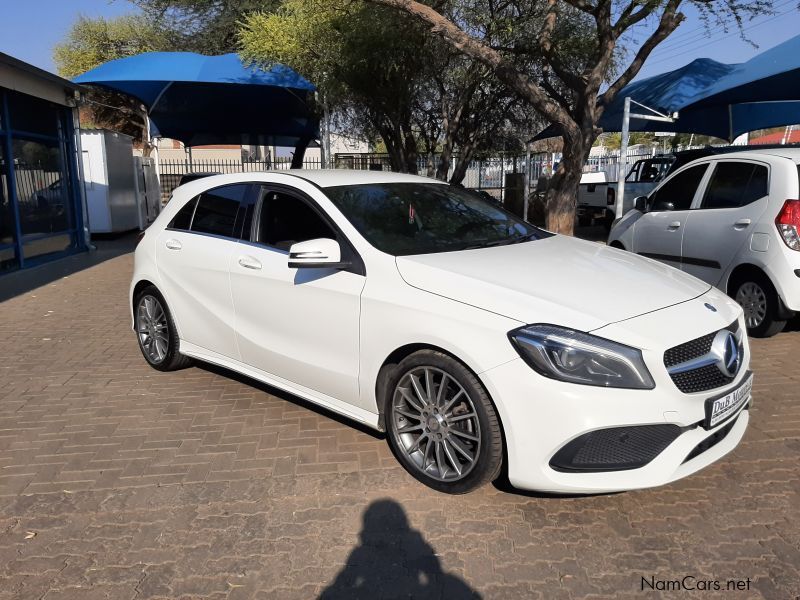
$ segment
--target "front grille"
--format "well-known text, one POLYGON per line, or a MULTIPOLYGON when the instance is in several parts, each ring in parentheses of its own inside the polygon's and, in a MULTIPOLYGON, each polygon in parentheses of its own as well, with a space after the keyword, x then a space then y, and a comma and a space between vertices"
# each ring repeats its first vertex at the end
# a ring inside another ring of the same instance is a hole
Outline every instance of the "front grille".
POLYGON ((721 387, 732 382, 734 378, 729 378, 715 365, 709 365, 695 370, 672 374, 671 377, 679 390, 685 393, 695 393, 710 390, 721 387))
MULTIPOLYGON (((706 335, 684 343, 669 349, 665 352, 664 359, 664 363, 667 368, 693 359, 701 356, 709 352, 714 338, 719 331, 715 331, 706 335)), ((735 321, 725 329, 734 333, 737 333, 739 329, 739 321, 735 321)))
POLYGON ((700 442, 688 455, 683 462, 687 462, 712 448, 722 441, 730 432, 738 420, 738 416, 730 421, 731 422, 721 428, 700 442))
POLYGON ((649 463, 680 435, 681 429, 677 425, 669 424, 631 426, 596 430, 582 435, 568 443, 557 452, 550 461, 550 466, 556 470, 565 471, 606 471, 627 470, 641 467, 649 463))
MULTIPOLYGON (((729 377, 714 364, 687 371, 669 374, 671 378, 680 391, 684 393, 695 393, 715 389, 731 383, 735 377, 729 377)), ((664 353, 664 364, 667 369, 703 356, 709 353, 714 339, 718 332, 716 331, 689 341, 669 349, 664 353)), ((737 334, 740 327, 737 320, 724 329, 737 334)))

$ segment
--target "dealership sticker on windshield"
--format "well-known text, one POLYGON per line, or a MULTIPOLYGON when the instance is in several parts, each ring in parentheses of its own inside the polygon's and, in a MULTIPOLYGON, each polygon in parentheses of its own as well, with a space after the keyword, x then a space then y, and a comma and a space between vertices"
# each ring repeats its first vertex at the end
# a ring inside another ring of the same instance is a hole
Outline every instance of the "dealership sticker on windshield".
POLYGON ((733 415, 750 399, 753 381, 753 376, 750 372, 744 381, 738 388, 722 397, 706 399, 706 418, 704 426, 707 429, 711 428, 724 421, 733 415))

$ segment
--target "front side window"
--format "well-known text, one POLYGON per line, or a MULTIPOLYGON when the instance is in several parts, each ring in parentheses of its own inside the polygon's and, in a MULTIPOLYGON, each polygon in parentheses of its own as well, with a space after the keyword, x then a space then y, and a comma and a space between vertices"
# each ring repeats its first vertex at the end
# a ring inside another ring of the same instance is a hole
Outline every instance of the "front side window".
POLYGON ((324 190, 328 197, 368 242, 381 251, 397 256, 452 251, 530 241, 552 235, 525 222, 493 203, 487 201, 475 194, 447 185, 431 183, 380 183, 329 187, 324 190))
POLYGON ((689 168, 675 175, 666 181, 654 194, 650 200, 650 211, 684 210, 688 210, 692 203, 694 196, 707 168, 708 164, 701 164, 689 168))
POLYGON ((700 207, 707 209, 736 208, 744 206, 768 195, 768 170, 766 166, 750 163, 726 161, 717 163, 700 207))
POLYGON ((287 251, 293 244, 307 240, 323 238, 336 239, 337 235, 328 223, 305 201, 294 195, 265 188, 262 193, 259 211, 259 217, 256 234, 258 242, 287 251))

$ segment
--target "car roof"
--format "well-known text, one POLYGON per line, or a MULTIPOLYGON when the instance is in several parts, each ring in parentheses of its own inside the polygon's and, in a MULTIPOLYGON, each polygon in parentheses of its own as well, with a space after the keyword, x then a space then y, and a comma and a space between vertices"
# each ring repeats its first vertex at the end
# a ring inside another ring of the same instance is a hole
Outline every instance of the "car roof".
POLYGON ((760 147, 755 145, 752 146, 739 146, 709 147, 698 149, 684 151, 676 153, 677 158, 683 158, 682 164, 685 164, 692 160, 709 157, 747 157, 744 155, 752 155, 759 156, 768 155, 786 158, 800 163, 800 146, 773 145, 760 147))
MULTIPOLYGON (((203 186, 263 181, 265 182, 274 181, 274 175, 289 176, 300 178, 320 187, 382 183, 413 183, 444 184, 440 180, 408 174, 382 171, 335 169, 292 169, 288 170, 256 171, 218 175, 212 175, 202 178, 203 186)), ((198 183, 194 180, 191 184, 198 183)))

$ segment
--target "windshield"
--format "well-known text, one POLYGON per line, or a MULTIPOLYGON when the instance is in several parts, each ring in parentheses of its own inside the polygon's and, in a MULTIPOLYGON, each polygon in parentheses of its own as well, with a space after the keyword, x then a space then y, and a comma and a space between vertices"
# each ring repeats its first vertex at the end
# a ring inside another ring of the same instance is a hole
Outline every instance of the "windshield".
POLYGON ((453 251, 529 241, 552 235, 525 222, 493 203, 472 192, 447 185, 431 183, 382 183, 329 187, 324 190, 331 200, 367 241, 380 250, 395 256, 453 251))

